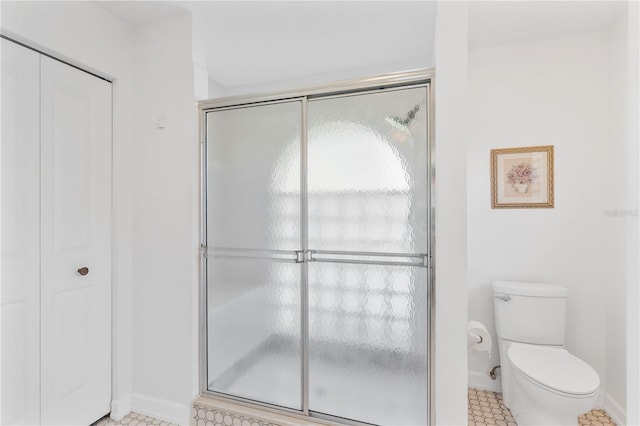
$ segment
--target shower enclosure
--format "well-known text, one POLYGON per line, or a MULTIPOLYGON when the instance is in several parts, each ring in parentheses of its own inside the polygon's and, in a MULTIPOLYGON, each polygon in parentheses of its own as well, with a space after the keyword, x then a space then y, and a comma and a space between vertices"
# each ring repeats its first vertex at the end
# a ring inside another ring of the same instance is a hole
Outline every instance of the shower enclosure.
POLYGON ((262 98, 231 98, 201 103, 203 178, 201 345, 202 392, 290 413, 354 424, 429 425, 431 299, 432 271, 430 264, 432 242, 430 124, 430 73, 413 72, 262 98))

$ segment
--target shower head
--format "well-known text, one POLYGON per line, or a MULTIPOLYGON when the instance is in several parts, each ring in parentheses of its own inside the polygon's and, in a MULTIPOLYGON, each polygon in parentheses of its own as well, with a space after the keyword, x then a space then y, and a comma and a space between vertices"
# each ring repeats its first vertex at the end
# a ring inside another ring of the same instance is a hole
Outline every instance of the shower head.
POLYGON ((416 115, 420 108, 418 103, 413 109, 408 112, 404 118, 401 118, 397 116, 388 116, 385 120, 394 127, 400 130, 408 131, 408 127, 413 120, 414 120, 416 115))

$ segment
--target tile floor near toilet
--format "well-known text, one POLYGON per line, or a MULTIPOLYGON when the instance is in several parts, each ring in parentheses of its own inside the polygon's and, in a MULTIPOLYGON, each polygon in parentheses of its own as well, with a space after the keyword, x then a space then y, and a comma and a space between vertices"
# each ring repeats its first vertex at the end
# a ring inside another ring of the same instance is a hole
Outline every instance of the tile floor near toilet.
MULTIPOLYGON (((493 392, 469 388, 468 393, 468 426, 483 426, 487 425, 508 426, 517 426, 513 417, 508 408, 503 405, 502 400, 502 394, 493 392)), ((616 426, 616 423, 608 416, 604 410, 594 409, 588 413, 578 416, 578 422, 579 426, 616 426)))

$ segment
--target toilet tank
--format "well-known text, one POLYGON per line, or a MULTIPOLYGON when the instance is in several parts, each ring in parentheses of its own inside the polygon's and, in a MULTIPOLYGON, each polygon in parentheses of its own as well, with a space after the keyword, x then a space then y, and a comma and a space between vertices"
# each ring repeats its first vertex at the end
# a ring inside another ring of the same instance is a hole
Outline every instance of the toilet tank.
POLYGON ((565 345, 565 331, 566 303, 568 291, 565 287, 553 284, 518 282, 497 281, 492 283, 494 298, 494 309, 496 330, 498 338, 513 341, 532 344, 551 345, 565 345))

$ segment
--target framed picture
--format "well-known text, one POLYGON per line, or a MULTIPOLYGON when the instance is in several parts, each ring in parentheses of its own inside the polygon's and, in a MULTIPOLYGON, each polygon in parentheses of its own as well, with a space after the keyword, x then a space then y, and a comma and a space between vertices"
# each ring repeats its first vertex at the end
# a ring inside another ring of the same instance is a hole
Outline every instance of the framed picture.
POLYGON ((530 147, 495 149, 491 150, 491 170, 492 208, 554 208, 554 161, 553 146, 530 147))

